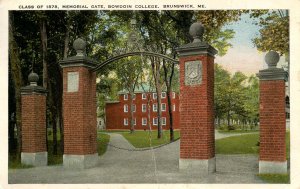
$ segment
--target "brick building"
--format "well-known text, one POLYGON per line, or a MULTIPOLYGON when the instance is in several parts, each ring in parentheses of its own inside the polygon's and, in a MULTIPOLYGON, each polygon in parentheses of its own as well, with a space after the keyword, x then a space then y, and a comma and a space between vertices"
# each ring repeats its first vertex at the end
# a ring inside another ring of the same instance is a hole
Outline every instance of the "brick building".
MULTIPOLYGON (((149 130, 149 122, 152 129, 156 129, 158 124, 157 113, 157 93, 153 92, 136 91, 133 99, 133 107, 134 111, 133 118, 135 126, 133 127, 137 130, 149 130), (148 118, 150 114, 150 119, 148 118)), ((106 130, 130 130, 130 101, 129 94, 125 92, 119 92, 119 101, 112 101, 106 102, 105 110, 106 118, 106 130)), ((163 129, 169 129, 170 125, 169 118, 169 109, 167 101, 167 97, 166 92, 162 92, 161 97, 161 108, 162 112, 161 121, 163 129)), ((179 95, 173 91, 171 99, 172 101, 173 123, 173 129, 179 129, 179 95)))

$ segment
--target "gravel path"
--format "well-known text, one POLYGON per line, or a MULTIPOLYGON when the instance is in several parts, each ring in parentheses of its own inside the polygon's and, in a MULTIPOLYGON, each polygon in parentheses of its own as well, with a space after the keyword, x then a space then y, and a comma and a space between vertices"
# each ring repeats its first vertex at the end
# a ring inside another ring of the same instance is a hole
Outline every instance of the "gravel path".
MULTIPOLYGON (((262 183, 262 181, 256 177, 258 170, 258 156, 254 155, 216 155, 216 163, 217 169, 216 173, 207 176, 188 173, 178 171, 179 147, 179 141, 170 144, 154 150, 142 151, 129 151, 117 149, 109 145, 107 151, 103 156, 99 156, 99 166, 90 169, 74 170, 66 169, 62 166, 54 166, 40 167, 25 169, 10 169, 8 175, 9 183, 262 183)), ((110 133, 110 144, 120 147, 130 149, 135 149, 121 134, 110 133)), ((224 138, 224 136, 216 134, 216 138, 219 137, 224 138)))

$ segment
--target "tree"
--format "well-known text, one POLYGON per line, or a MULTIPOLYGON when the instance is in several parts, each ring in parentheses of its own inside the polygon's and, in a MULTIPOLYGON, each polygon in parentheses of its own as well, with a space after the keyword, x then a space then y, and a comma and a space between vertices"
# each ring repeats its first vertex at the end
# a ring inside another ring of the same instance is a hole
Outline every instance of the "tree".
MULTIPOLYGON (((47 118, 55 129, 57 124, 59 124, 62 132, 62 78, 60 66, 58 62, 60 60, 67 54, 72 54, 62 48, 64 40, 66 45, 68 40, 65 40, 67 20, 66 11, 10 11, 11 22, 13 28, 10 36, 11 58, 9 59, 10 67, 14 84, 15 95, 20 95, 20 89, 27 81, 28 74, 33 70, 37 73, 44 82, 39 82, 39 85, 43 85, 48 88, 47 107, 47 118), (19 74, 19 79, 15 78, 15 74, 19 74), (24 81, 20 85, 20 81, 24 81), (18 68, 14 69, 16 65, 18 68)), ((75 30, 70 30, 70 39, 74 40, 78 36, 88 36, 91 28, 97 20, 97 11, 70 11, 71 13, 76 12, 74 20, 71 19, 70 26, 75 30), (80 24, 76 21, 81 21, 86 24, 80 24)), ((16 97, 15 106, 20 107, 20 101, 16 97)), ((20 117, 20 112, 16 114, 20 117)), ((19 112, 18 108, 17 107, 16 112, 19 112)), ((18 122, 20 122, 20 118, 18 118, 18 122)))
POLYGON ((247 80, 247 84, 245 92, 246 96, 246 101, 244 107, 244 108, 246 112, 247 118, 250 122, 256 126, 258 124, 259 114, 259 80, 255 75, 251 75, 247 80))
POLYGON ((230 73, 224 69, 219 64, 215 64, 214 75, 215 75, 214 88, 214 100, 215 118, 217 119, 218 127, 220 127, 220 121, 224 116, 228 108, 226 106, 227 104, 225 100, 226 91, 228 86, 230 82, 230 73))
POLYGON ((282 55, 286 55, 289 51, 289 19, 288 10, 275 10, 271 11, 254 11, 251 13, 251 17, 258 18, 259 18, 259 20, 256 24, 260 26, 262 28, 259 30, 260 36, 253 39, 253 42, 258 49, 259 50, 264 52, 268 51, 273 50, 277 52, 282 55))
POLYGON ((21 127, 21 94, 20 90, 23 85, 22 78, 21 66, 21 62, 19 58, 19 49, 14 36, 15 29, 14 22, 14 17, 11 13, 9 16, 9 60, 11 71, 14 88, 15 100, 16 109, 15 107, 16 112, 15 117, 16 121, 17 133, 17 161, 20 161, 21 155, 22 142, 21 127))
POLYGON ((218 126, 220 126, 220 119, 225 118, 227 119, 227 126, 230 130, 235 128, 231 124, 231 118, 239 116, 244 117, 248 116, 245 109, 246 97, 245 88, 246 90, 245 83, 247 78, 244 74, 240 72, 236 72, 235 74, 231 76, 228 71, 224 70, 220 65, 215 65, 215 95, 214 100, 215 100, 214 104, 215 110, 215 117, 218 121, 218 126))

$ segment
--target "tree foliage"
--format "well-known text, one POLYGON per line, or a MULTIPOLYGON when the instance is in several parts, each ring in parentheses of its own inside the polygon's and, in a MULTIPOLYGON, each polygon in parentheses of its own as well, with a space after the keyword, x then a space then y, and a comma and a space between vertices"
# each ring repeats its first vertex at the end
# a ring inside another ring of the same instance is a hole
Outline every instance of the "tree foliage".
POLYGON ((258 119, 258 96, 259 92, 258 85, 258 78, 252 75, 253 76, 248 77, 241 72, 237 72, 232 75, 227 71, 217 64, 215 64, 215 93, 214 97, 215 117, 218 122, 218 126, 220 126, 220 119, 227 120, 227 125, 228 129, 235 129, 231 124, 231 119, 238 120, 243 123, 247 122, 251 122, 257 125, 258 119))
POLYGON ((259 50, 264 52, 272 50, 277 52, 281 54, 282 55, 286 55, 289 51, 289 23, 288 10, 275 10, 271 11, 259 10, 258 11, 254 11, 251 13, 251 17, 259 18, 259 20, 256 24, 260 26, 262 28, 259 30, 260 36, 252 40, 258 49, 259 50))

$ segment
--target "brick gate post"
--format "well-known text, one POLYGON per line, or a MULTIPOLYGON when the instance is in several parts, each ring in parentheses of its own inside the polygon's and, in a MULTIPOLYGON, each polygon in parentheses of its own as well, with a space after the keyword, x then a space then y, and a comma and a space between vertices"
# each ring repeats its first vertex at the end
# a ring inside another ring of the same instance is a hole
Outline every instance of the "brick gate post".
POLYGON ((215 155, 214 118, 214 56, 217 52, 214 48, 205 42, 201 41, 204 32, 204 28, 201 23, 195 23, 191 25, 189 33, 194 38, 193 42, 182 46, 178 48, 180 67, 180 128, 181 132, 179 170, 195 171, 207 174, 215 171, 216 169, 215 155))
POLYGON ((63 166, 68 167, 87 168, 95 166, 98 162, 97 146, 96 109, 96 73, 90 70, 96 65, 94 61, 85 56, 85 52, 86 42, 80 38, 75 40, 73 46, 77 53, 77 55, 60 61, 61 66, 63 69, 63 100, 64 144, 63 166))
POLYGON ((33 72, 29 74, 28 79, 30 85, 21 88, 21 100, 22 104, 21 108, 22 116, 22 123, 21 127, 22 133, 22 145, 21 160, 22 164, 37 166, 46 166, 48 160, 46 144, 46 98, 47 94, 45 89, 37 85, 39 78, 37 74, 33 72))
POLYGON ((280 68, 276 68, 277 64, 279 60, 279 54, 273 51, 266 53, 265 60, 268 65, 268 69, 260 70, 257 75, 260 80, 260 141, 259 164, 259 173, 287 173, 286 147, 285 139, 286 127, 285 104, 285 82, 287 79, 287 72, 280 68))

